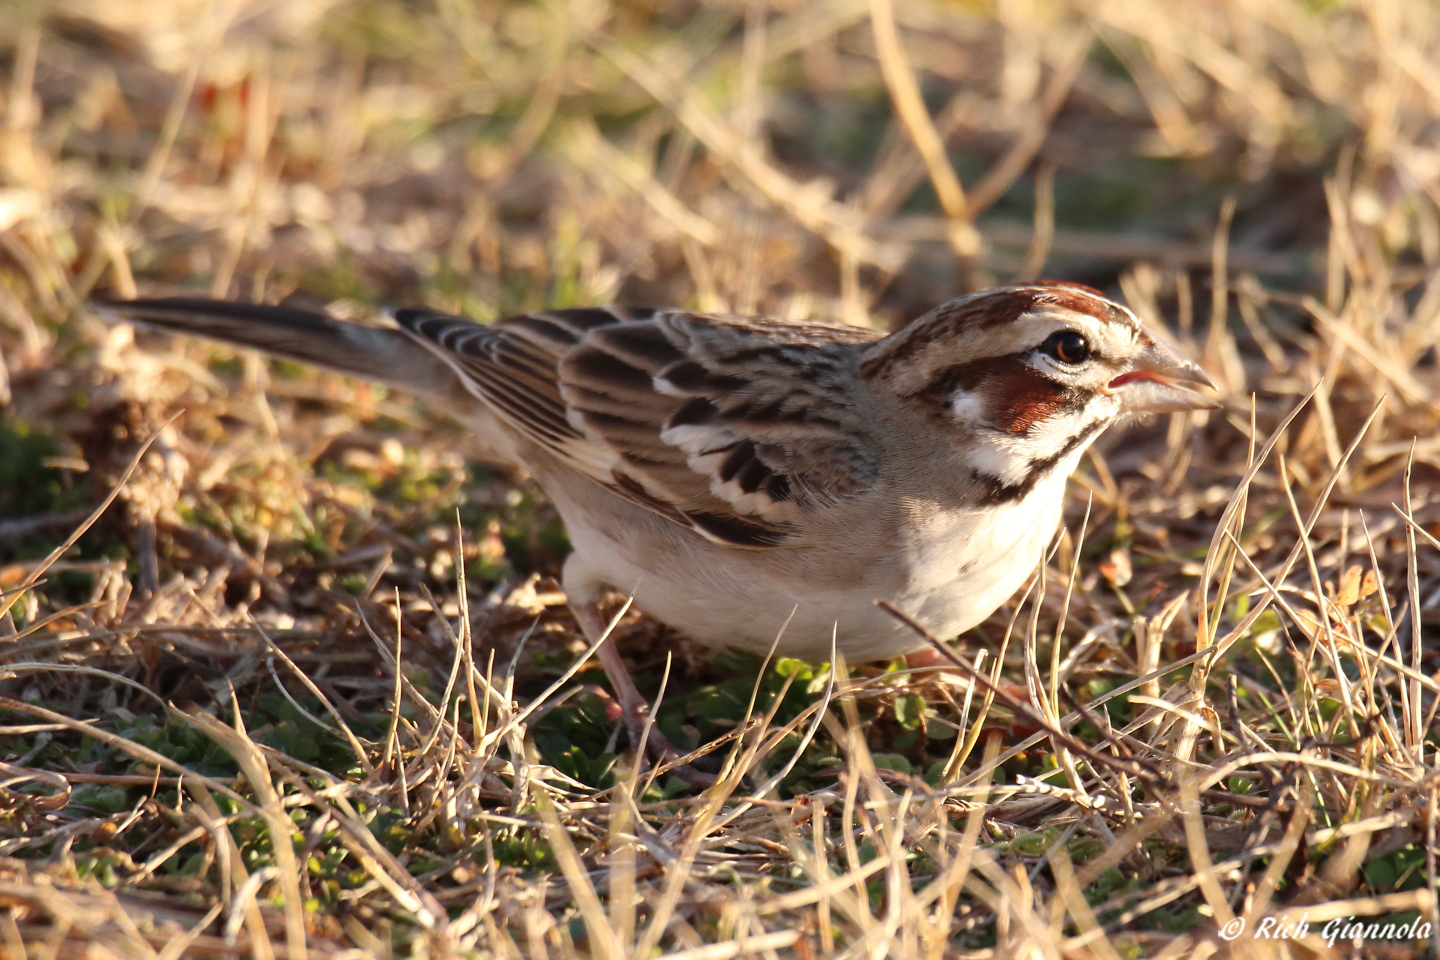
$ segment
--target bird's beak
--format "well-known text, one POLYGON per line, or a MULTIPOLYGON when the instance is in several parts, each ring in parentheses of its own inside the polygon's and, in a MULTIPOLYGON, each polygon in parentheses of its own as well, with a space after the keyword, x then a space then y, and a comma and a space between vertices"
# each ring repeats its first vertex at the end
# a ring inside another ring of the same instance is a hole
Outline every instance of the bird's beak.
POLYGON ((1146 332, 1144 336, 1150 341, 1136 358, 1132 370, 1112 380, 1107 387, 1120 400, 1122 411, 1128 413, 1160 413, 1217 408, 1222 405, 1186 385, 1197 384, 1216 390, 1216 385, 1198 365, 1182 356, 1146 332))

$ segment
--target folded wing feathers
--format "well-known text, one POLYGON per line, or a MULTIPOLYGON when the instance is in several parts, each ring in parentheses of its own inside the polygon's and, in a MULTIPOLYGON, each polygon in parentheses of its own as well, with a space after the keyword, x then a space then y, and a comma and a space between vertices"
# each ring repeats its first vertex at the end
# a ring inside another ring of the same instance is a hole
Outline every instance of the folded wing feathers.
POLYGON ((470 390, 487 401, 514 426, 574 466, 658 514, 689 525, 711 540, 750 547, 784 543, 796 511, 865 490, 876 478, 874 460, 843 436, 836 421, 815 415, 815 407, 845 410, 847 398, 835 394, 847 377, 824 377, 826 363, 845 363, 849 345, 869 342, 879 335, 856 328, 750 321, 742 328, 692 314, 588 309, 529 314, 486 326, 426 311, 400 311, 396 320, 419 341, 426 342, 461 374, 470 390))
MULTIPOLYGON (((863 491, 877 477, 875 461, 846 440, 837 420, 815 413, 819 409, 849 410, 842 365, 852 361, 850 345, 869 342, 879 335, 867 330, 781 322, 716 323, 713 319, 686 313, 667 313, 642 326, 612 327, 592 332, 570 357, 577 360, 586 349, 603 352, 653 377, 648 391, 632 373, 595 382, 591 377, 608 366, 588 359, 580 376, 586 391, 605 392, 625 417, 632 404, 653 414, 645 427, 658 430, 651 448, 677 449, 685 454, 683 471, 648 472, 641 480, 675 498, 695 498, 697 480, 704 483, 706 492, 755 519, 781 525, 812 506, 863 491), (657 394, 675 400, 670 404, 657 403, 657 394)), ((574 417, 576 409, 610 412, 612 404, 566 392, 574 417)), ((562 375, 569 388, 573 369, 567 365, 562 375)), ((647 456, 671 465, 673 457, 647 456)), ((584 421, 593 429, 604 428, 594 419, 584 421)))
POLYGON ((615 323, 617 318, 607 311, 584 311, 604 316, 567 318, 548 315, 526 315, 489 326, 425 310, 403 310, 396 313, 397 322, 422 343, 426 343, 458 372, 470 391, 487 402, 517 429, 579 470, 606 482, 616 459, 613 452, 597 444, 572 424, 558 389, 555 370, 559 356, 575 345, 588 323, 615 323))
POLYGON ((621 455, 622 465, 614 471, 616 484, 667 505, 708 539, 737 545, 760 546, 781 542, 787 537, 782 526, 760 520, 743 522, 733 516, 736 507, 714 492, 710 474, 698 471, 688 452, 663 439, 667 421, 686 405, 686 399, 657 392, 657 373, 684 360, 682 352, 657 323, 614 325, 592 331, 560 362, 561 393, 569 408, 571 422, 621 455))

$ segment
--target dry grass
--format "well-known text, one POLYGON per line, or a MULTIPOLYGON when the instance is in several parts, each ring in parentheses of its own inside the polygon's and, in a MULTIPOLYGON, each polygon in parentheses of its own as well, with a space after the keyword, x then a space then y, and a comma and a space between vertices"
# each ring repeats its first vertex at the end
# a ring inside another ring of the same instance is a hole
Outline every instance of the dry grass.
POLYGON ((528 3, 75 1, 0 7, 0 754, 0 953, 13 957, 398 955, 780 957, 1434 956, 1437 941, 1325 938, 1330 918, 1436 921, 1440 471, 1440 20, 1424 0, 1183 2, 1002 0, 993 6, 854 0, 650 4, 579 0, 528 3), (474 442, 386 391, 212 347, 102 327, 81 306, 96 286, 276 299, 300 291, 349 316, 412 300, 487 318, 522 309, 619 300, 891 324, 969 286, 1044 272, 1117 289, 1150 323, 1167 326, 1226 388, 1228 407, 1107 436, 1073 483, 1068 532, 1032 588, 958 646, 980 680, 712 657, 629 612, 616 627, 675 740, 711 744, 721 783, 699 797, 637 765, 583 685, 599 678, 551 580, 566 547, 552 512, 521 479, 465 467, 474 442), (1254 939, 1262 919, 1304 917, 1304 940, 1254 939), (1233 944, 1217 933, 1237 917, 1250 926, 1233 944))

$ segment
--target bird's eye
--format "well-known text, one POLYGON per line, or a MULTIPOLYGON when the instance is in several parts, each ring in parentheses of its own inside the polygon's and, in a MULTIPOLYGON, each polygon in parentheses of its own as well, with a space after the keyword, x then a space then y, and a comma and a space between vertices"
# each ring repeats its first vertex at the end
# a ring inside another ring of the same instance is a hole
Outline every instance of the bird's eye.
POLYGON ((1062 331, 1051 335, 1041 346, 1042 351, 1062 363, 1073 365, 1084 363, 1091 355, 1090 345, 1084 336, 1074 331, 1062 331))

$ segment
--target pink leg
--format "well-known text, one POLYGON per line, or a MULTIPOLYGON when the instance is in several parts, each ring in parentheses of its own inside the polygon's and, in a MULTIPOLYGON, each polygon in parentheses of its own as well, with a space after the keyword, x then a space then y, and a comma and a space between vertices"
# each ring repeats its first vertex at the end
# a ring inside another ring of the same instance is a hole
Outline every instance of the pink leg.
POLYGON ((904 656, 908 668, 916 670, 943 669, 953 669, 953 665, 931 646, 904 656))
MULTIPOLYGON (((653 722, 647 736, 643 730, 651 711, 650 706, 640 694, 612 638, 607 638, 599 647, 596 653, 619 702, 621 717, 629 734, 632 746, 638 746, 643 736, 649 753, 660 763, 669 763, 681 755, 653 722)), ((594 603, 572 604, 572 609, 586 637, 592 643, 604 633, 608 624, 594 603)), ((692 787, 703 788, 715 783, 715 778, 685 764, 674 768, 670 771, 692 787)))

